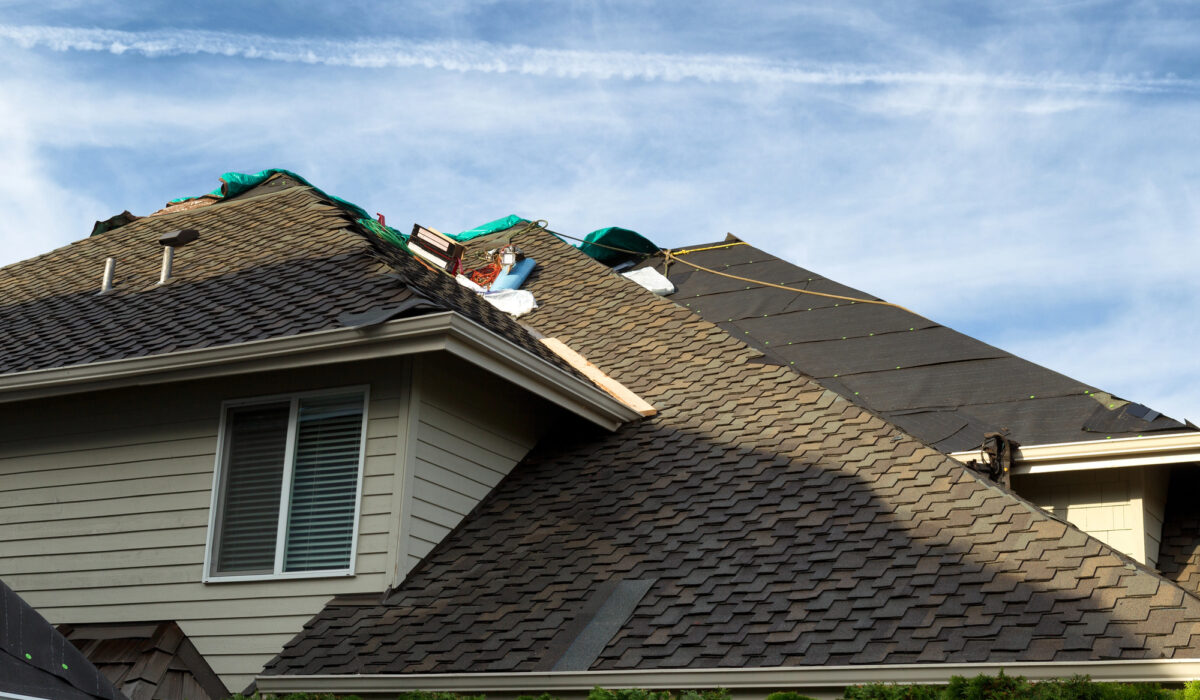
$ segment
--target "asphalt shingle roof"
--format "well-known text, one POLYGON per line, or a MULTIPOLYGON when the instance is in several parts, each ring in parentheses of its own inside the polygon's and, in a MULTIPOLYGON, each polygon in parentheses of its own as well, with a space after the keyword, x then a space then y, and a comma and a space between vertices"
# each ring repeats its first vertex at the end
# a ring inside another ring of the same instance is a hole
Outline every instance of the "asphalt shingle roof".
POLYGON ((305 185, 276 189, 278 176, 234 200, 147 217, 31 259, 0 268, 0 375, 252 341, 356 325, 351 315, 394 310, 409 314, 446 310, 458 311, 565 371, 573 371, 517 323, 439 273, 432 272, 409 257, 381 246, 344 210, 305 185), (157 239, 168 231, 185 228, 200 230, 200 239, 175 251, 174 281, 158 286, 162 251, 157 239), (114 291, 98 294, 105 258, 117 259, 114 291))
POLYGON ((652 582, 588 666, 596 670, 962 661, 1052 661, 1200 656, 1200 599, 1032 505, 672 301, 652 295, 545 233, 530 233, 516 241, 540 263, 527 285, 541 303, 528 324, 562 340, 657 407, 659 414, 610 434, 583 431, 542 442, 387 598, 334 599, 266 669, 271 674, 533 671, 554 669, 614 583, 652 582))
MULTIPOLYGON (((658 415, 609 433, 585 426, 557 431, 538 446, 388 597, 336 599, 270 664, 269 673, 377 673, 548 670, 562 662, 577 636, 592 634, 588 669, 634 669, 964 661, 1029 661, 1200 657, 1200 599, 968 469, 874 413, 796 370, 757 333, 733 334, 684 306, 688 279, 673 300, 656 297, 544 232, 532 231, 516 242, 540 263, 526 285, 542 306, 526 320, 542 334, 558 337, 658 408, 658 415), (616 626, 591 624, 620 590, 624 598, 616 626)), ((345 326, 347 314, 448 309, 464 314, 550 362, 564 366, 521 326, 448 279, 372 239, 346 211, 308 187, 296 186, 149 217, 0 271, 0 374, 241 342, 345 326), (158 288, 159 234, 177 228, 198 228, 202 239, 176 253, 177 282, 158 288), (116 291, 97 296, 103 260, 118 258, 116 291)), ((739 295, 721 302, 767 315, 761 333, 772 327, 772 300, 739 295)), ((795 272, 776 259, 770 265, 791 283, 795 272)))

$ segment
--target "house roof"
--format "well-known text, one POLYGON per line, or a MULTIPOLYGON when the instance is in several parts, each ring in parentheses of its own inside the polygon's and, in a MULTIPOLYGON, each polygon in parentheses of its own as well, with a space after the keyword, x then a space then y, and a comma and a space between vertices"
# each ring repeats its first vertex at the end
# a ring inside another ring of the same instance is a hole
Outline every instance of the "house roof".
POLYGON ((0 695, 10 694, 30 698, 45 698, 53 700, 126 700, 123 695, 74 647, 39 614, 4 583, 0 581, 0 633, 0 695))
POLYGON ((334 599, 268 667, 266 674, 360 674, 800 666, 878 663, 1193 658, 1200 656, 1200 599, 986 479, 889 423, 669 299, 656 297, 546 233, 533 232, 515 239, 540 264, 527 285, 542 305, 527 320, 540 332, 560 338, 660 409, 656 416, 611 433, 558 434, 538 446, 390 595, 334 599))
MULTIPOLYGON (((883 300, 787 262, 730 236, 726 241, 674 251, 682 262, 671 265, 667 274, 678 290, 671 298, 762 352, 766 357, 816 379, 818 383, 857 404, 869 408, 910 434, 947 453, 978 448, 986 433, 1008 431, 1011 438, 1024 445, 1083 441, 1191 430, 1187 426, 1145 406, 1127 401, 987 344, 897 306, 872 303, 883 300), (804 294, 713 275, 687 263, 742 277, 866 302, 804 294)), ((661 255, 641 263, 662 267, 661 255)))
POLYGON ((182 698, 190 700, 222 700, 230 695, 228 690, 175 622, 63 625, 58 630, 95 665, 130 700, 172 700, 182 698))
MULTIPOLYGON (((557 337, 659 409, 655 416, 608 433, 583 427, 547 437, 391 594, 333 600, 266 670, 271 674, 686 668, 963 661, 1044 661, 1200 657, 1200 599, 945 456, 921 439, 798 371, 744 333, 736 335, 673 300, 657 297, 541 230, 524 230, 515 241, 539 263, 526 285, 542 306, 524 319, 540 334, 557 337)), ((8 332, 0 335, 0 375, 286 336, 434 310, 455 310, 548 362, 567 367, 522 325, 380 240, 345 207, 305 185, 271 180, 227 200, 216 197, 135 221, 0 272, 1 316, 8 332), (158 236, 180 227, 200 229, 201 240, 176 252, 177 281, 157 287, 158 236), (97 295, 103 259, 118 257, 115 292, 97 295)))
POLYGON ((0 375, 234 344, 379 322, 385 319, 448 310, 459 312, 565 372, 575 372, 513 320, 442 276, 407 258, 380 259, 380 240, 356 221, 354 214, 312 188, 278 174, 227 201, 212 197, 191 201, 35 257, 0 269, 0 375), (162 253, 158 238, 174 229, 200 230, 200 240, 174 251, 174 281, 158 285, 162 253), (112 292, 99 294, 105 258, 116 258, 115 284, 112 292))

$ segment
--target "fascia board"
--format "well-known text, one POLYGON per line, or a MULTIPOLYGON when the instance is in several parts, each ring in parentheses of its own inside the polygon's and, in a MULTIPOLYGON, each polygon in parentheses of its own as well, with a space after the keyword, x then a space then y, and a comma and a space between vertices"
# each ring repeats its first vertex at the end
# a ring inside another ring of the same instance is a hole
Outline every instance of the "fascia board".
MULTIPOLYGON (((1022 446, 1015 453, 1012 474, 1032 474, 1091 469, 1114 468, 1200 461, 1200 431, 1163 435, 1051 444, 1022 446)), ((983 460, 985 455, 979 450, 952 453, 950 456, 960 461, 983 460)))
POLYGON ((1087 674, 1093 681, 1179 683, 1200 677, 1200 659, 1157 659, 1072 662, 1022 662, 858 665, 849 666, 609 671, 361 675, 257 676, 257 690, 266 693, 395 693, 413 690, 444 691, 463 693, 498 693, 585 692, 594 687, 664 690, 723 688, 733 691, 789 689, 832 692, 848 686, 872 683, 945 684, 954 676, 996 675, 1001 671, 1039 681, 1087 674))
POLYGON ((221 346, 180 351, 149 356, 14 373, 0 376, 0 403, 6 403, 122 387, 139 386, 390 357, 446 350, 521 384, 555 404, 610 430, 641 416, 600 389, 568 373, 455 312, 440 312, 386 323, 362 329, 343 328, 221 346))

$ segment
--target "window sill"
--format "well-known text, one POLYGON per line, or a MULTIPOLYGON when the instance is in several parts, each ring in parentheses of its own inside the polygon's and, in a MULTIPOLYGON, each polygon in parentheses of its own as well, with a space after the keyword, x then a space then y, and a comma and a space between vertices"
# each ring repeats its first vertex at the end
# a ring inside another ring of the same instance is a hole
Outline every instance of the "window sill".
POLYGON ((334 571, 317 571, 270 574, 236 575, 220 576, 204 576, 202 580, 203 584, 215 584, 264 581, 282 581, 296 579, 341 578, 347 578, 355 576, 354 570, 338 570, 334 571))

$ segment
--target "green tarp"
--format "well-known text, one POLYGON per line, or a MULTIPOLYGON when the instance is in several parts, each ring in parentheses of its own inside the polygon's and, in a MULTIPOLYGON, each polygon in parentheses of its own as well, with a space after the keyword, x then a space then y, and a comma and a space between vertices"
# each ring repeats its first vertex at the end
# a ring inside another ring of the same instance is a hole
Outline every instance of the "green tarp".
POLYGON ((464 242, 476 238, 508 229, 528 221, 514 214, 509 216, 494 220, 471 229, 455 234, 448 236, 459 242, 464 242))
POLYGON ((660 249, 653 242, 634 231, 617 227, 610 227, 594 231, 586 236, 584 242, 578 247, 581 251, 599 262, 612 266, 626 260, 638 258, 642 256, 657 253, 660 249), (635 251, 630 253, 622 251, 635 251))

